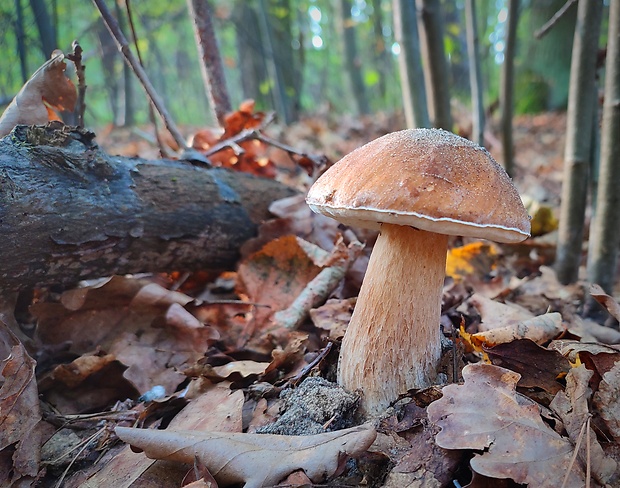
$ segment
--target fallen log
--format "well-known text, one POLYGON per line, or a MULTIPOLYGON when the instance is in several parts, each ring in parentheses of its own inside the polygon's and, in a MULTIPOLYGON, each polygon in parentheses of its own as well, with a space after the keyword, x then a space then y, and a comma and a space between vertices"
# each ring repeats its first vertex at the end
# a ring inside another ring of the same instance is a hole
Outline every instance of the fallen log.
POLYGON ((220 168, 197 167, 185 162, 166 160, 146 160, 108 155, 97 146, 92 132, 55 123, 44 126, 18 126, 0 141, 0 290, 5 292, 41 284, 71 284, 83 279, 117 274, 208 269, 230 269, 237 262, 239 246, 256 234, 258 224, 268 216, 268 206, 274 200, 295 194, 294 190, 275 181, 220 168))

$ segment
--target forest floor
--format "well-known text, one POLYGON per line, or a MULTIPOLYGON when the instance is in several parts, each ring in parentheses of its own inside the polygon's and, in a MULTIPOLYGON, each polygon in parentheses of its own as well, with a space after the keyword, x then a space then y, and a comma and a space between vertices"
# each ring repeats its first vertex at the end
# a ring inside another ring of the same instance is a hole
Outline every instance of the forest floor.
MULTIPOLYGON (((442 361, 446 385, 410 392, 373 423, 361 423, 355 413, 358 398, 334 385, 339 343, 349 320, 375 235, 370 232, 345 233, 335 221, 312 214, 301 197, 273 203, 274 219, 263 224, 257 237, 243 247, 237 269, 222 273, 202 271, 144 276, 117 276, 61 293, 42 292, 20 320, 32 338, 27 350, 37 361, 36 367, 17 344, 4 364, 3 375, 15 370, 11 391, 0 389, 0 406, 12 404, 11 415, 0 413, 4 428, 16 433, 10 457, 0 460, 1 475, 18 479, 43 445, 38 485, 75 487, 266 486, 535 486, 539 487, 618 486, 620 382, 620 332, 579 315, 590 291, 584 282, 561 286, 552 269, 564 149, 565 113, 549 113, 515 119, 516 184, 534 217, 536 236, 522 244, 500 245, 468 239, 455 240, 449 254, 441 317, 444 334, 455 342, 442 361), (130 449, 119 437, 144 450, 152 459, 130 449), (115 427, 159 427, 134 431, 115 427)), ((287 128, 268 126, 264 133, 301 153, 324 155, 333 162, 360 145, 403 125, 398 118, 379 115, 371 118, 311 118, 287 128)), ((316 162, 255 141, 243 141, 244 156, 228 150, 217 161, 275 178, 305 190, 316 162)), ((144 131, 101 130, 97 140, 108 153, 157 158, 159 153, 144 131)), ((617 320, 620 308, 612 297, 592 291, 617 320)), ((490 128, 486 145, 499 161, 502 147, 490 128)), ((195 137, 197 145, 213 139, 214 135, 200 130, 195 137)), ((244 118, 237 131, 261 122, 244 118)))

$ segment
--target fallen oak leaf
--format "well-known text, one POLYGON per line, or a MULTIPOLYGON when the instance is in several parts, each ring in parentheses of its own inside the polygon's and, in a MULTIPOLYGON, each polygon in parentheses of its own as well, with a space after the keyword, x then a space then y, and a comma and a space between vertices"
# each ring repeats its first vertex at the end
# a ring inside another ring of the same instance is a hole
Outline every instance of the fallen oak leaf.
POLYGON ((482 452, 474 455, 470 462, 471 468, 477 473, 494 478, 510 478, 516 482, 540 488, 555 488, 568 472, 568 478, 564 488, 584 487, 584 472, 575 464, 571 465, 573 446, 569 440, 561 436, 544 423, 540 415, 540 406, 515 391, 520 375, 506 369, 482 363, 466 365, 463 371, 464 385, 449 385, 443 388, 443 397, 428 406, 428 418, 442 429, 436 437, 436 444, 445 449, 469 449, 482 452))
POLYGON ((617 361, 613 367, 603 375, 598 391, 594 394, 593 403, 610 432, 616 442, 620 441, 620 361, 617 361))
POLYGON ((616 462, 611 458, 606 456, 593 431, 588 421, 591 416, 588 403, 593 391, 589 388, 589 381, 594 373, 587 369, 583 364, 569 371, 566 377, 566 390, 558 392, 549 406, 562 421, 572 442, 579 447, 578 454, 583 466, 589 465, 593 476, 600 484, 605 485, 610 482, 617 468, 616 462), (585 434, 589 437, 587 442, 578 442, 583 428, 587 429, 585 434))
POLYGON ((367 450, 376 438, 376 430, 366 425, 338 431, 309 436, 288 436, 264 434, 254 434, 159 430, 116 427, 116 434, 124 441, 144 451, 147 457, 193 464, 197 457, 208 469, 220 485, 245 483, 244 488, 257 488, 274 485, 296 470, 302 469, 313 482, 319 482, 337 473, 342 455, 353 456, 360 454, 367 450))

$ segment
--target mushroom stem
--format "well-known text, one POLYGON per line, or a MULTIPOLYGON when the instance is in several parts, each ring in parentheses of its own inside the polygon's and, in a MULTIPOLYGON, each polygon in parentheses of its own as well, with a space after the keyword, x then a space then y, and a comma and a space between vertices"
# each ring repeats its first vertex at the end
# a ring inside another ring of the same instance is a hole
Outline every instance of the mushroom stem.
POLYGON ((448 236, 420 230, 406 226, 383 224, 372 254, 354 311, 343 340, 340 354, 338 372, 338 383, 350 391, 360 389, 363 395, 361 407, 363 415, 370 416, 380 414, 401 394, 412 388, 423 388, 431 385, 437 376, 436 368, 441 355, 440 326, 441 298, 444 279, 448 236))

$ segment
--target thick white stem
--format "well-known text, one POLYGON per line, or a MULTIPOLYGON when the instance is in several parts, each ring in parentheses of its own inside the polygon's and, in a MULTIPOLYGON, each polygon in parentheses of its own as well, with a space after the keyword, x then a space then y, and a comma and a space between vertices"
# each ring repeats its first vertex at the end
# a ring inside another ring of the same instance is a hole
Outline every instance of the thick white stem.
POLYGON ((361 408, 364 415, 376 415, 381 413, 401 394, 412 388, 423 388, 431 385, 436 377, 436 368, 441 355, 440 329, 441 297, 444 278, 448 237, 404 226, 383 224, 380 235, 373 250, 353 315, 344 337, 340 354, 338 373, 338 383, 350 391, 360 389, 363 395, 361 408))

